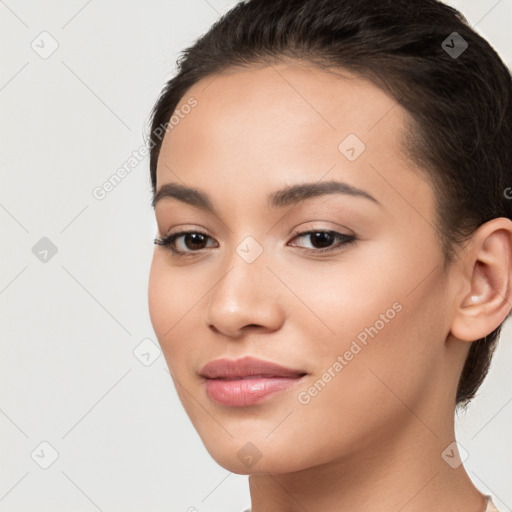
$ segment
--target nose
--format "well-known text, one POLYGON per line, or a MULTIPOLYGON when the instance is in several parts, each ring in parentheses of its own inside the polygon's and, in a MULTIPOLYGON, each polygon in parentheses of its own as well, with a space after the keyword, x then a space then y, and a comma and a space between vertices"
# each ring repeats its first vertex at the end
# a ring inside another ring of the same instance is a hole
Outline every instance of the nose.
POLYGON ((244 332, 254 329, 263 332, 270 332, 280 329, 285 317, 284 302, 280 296, 279 289, 280 283, 272 271, 267 268, 267 261, 262 255, 251 263, 246 262, 235 252, 227 263, 223 275, 213 287, 207 309, 206 320, 208 327, 217 333, 236 338, 242 336, 244 332))

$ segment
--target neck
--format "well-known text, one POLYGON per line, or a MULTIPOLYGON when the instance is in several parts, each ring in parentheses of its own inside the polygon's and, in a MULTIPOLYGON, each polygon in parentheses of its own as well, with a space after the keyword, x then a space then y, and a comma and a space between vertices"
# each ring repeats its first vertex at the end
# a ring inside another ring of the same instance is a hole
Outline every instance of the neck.
POLYGON ((445 425, 428 425, 411 413, 411 421, 397 432, 393 427, 387 432, 382 432, 366 446, 321 465, 294 472, 274 474, 267 472, 250 475, 251 512, 300 512, 320 510, 324 512, 356 512, 363 511, 396 512, 431 512, 435 510, 449 510, 453 512, 484 512, 486 508, 486 498, 472 483, 462 464, 455 468, 446 462, 445 458, 454 464, 452 457, 457 457, 458 451, 446 453, 444 458, 440 455, 455 440, 453 414, 447 415, 453 419, 445 425))

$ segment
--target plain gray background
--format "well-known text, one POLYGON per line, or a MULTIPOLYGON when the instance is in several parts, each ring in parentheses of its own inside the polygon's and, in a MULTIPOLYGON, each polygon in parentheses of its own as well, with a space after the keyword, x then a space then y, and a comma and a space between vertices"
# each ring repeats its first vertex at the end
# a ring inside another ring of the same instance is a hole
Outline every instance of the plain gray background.
MULTIPOLYGON (((0 512, 42 511, 107 512, 163 511, 238 512, 250 504, 247 477, 230 473, 211 459, 181 406, 151 325, 147 305, 147 283, 156 227, 151 207, 148 157, 134 164, 129 158, 144 145, 150 110, 166 80, 172 76, 178 54, 236 2, 216 0, 130 2, 88 0, 31 2, 0 0, 0 144, 0 225, 2 234, 0 276, 1 361, 0 412, 1 446, 0 512), (100 201, 92 194, 123 164, 131 167, 125 178, 100 201)), ((512 511, 512 331, 506 323, 491 371, 468 412, 457 420, 458 440, 470 455, 464 465, 478 489, 493 495, 500 512, 512 511)), ((496 49, 510 68, 512 61, 512 0, 468 0, 452 2, 496 49)))

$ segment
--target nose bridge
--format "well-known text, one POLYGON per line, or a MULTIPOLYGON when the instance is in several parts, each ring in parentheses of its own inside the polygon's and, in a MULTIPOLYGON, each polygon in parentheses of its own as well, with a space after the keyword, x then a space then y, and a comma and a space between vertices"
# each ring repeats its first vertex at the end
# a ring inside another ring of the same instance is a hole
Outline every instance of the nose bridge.
POLYGON ((225 260, 223 267, 225 271, 224 276, 213 289, 211 297, 210 304, 214 301, 231 301, 239 307, 241 307, 245 304, 256 304, 266 296, 265 283, 269 277, 264 274, 271 274, 266 267, 266 259, 263 255, 263 246, 252 237, 247 237, 239 243, 225 260))
POLYGON ((208 324, 214 326, 220 331, 234 334, 246 325, 259 325, 276 329, 282 318, 282 312, 275 286, 271 281, 274 277, 267 267, 268 259, 261 244, 253 236, 247 236, 236 246, 230 255, 225 258, 223 265, 223 275, 212 289, 208 305, 207 320, 208 324))

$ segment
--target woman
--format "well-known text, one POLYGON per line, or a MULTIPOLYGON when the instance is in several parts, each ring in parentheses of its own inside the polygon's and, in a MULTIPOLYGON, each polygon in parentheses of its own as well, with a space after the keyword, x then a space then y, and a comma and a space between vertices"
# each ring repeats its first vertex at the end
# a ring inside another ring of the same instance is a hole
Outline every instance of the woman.
POLYGON ((315 511, 488 512, 495 509, 491 497, 476 489, 463 466, 467 451, 454 440, 454 411, 470 402, 486 375, 502 324, 511 311, 512 157, 512 82, 510 73, 491 46, 472 30, 459 12, 435 0, 362 1, 358 0, 250 0, 237 5, 181 56, 177 75, 166 85, 152 112, 150 168, 158 232, 150 275, 148 295, 151 319, 182 404, 210 454, 224 469, 249 476, 252 512, 315 511))

